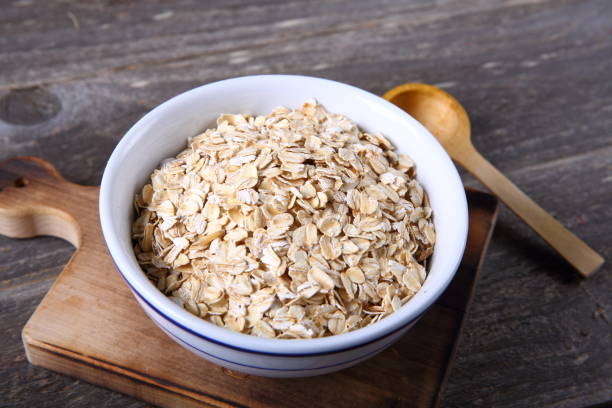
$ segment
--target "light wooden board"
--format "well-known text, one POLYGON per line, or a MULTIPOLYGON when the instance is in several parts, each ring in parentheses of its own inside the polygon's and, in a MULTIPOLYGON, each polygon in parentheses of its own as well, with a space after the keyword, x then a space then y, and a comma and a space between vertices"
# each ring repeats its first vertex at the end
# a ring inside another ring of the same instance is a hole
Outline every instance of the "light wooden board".
POLYGON ((453 350, 495 219, 497 201, 488 194, 472 191, 468 192, 471 219, 467 250, 457 277, 443 298, 438 301, 413 329, 394 346, 377 356, 355 367, 334 374, 312 378, 283 380, 254 377, 232 372, 197 358, 163 334, 143 313, 116 270, 105 248, 99 227, 97 208, 98 188, 79 186, 66 181, 46 162, 32 157, 10 160, 0 164, 0 233, 14 237, 29 237, 43 234, 63 237, 75 245, 77 250, 24 328, 22 333, 28 359, 32 363, 134 396, 160 406, 285 406, 300 407, 331 406, 340 407, 407 406, 430 407, 435 403, 446 375, 453 350))

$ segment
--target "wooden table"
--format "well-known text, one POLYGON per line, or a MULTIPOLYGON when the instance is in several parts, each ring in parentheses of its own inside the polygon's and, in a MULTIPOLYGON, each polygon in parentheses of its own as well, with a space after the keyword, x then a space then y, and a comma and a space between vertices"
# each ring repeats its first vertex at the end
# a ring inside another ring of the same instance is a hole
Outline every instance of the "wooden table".
MULTIPOLYGON (((38 155, 51 161, 73 182, 98 185, 106 160, 120 137, 141 115, 169 97, 203 83, 234 76, 270 73, 298 73, 343 81, 379 94, 401 82, 420 81, 437 84, 457 96, 471 114, 474 144, 515 183, 605 257, 609 262, 589 280, 583 280, 509 211, 502 210, 443 400, 444 407, 570 407, 603 406, 612 399, 612 266, 612 3, 607 0, 420 1, 279 1, 251 2, 213 0, 204 7, 198 1, 144 2, 113 0, 68 4, 58 1, 14 0, 0 3, 0 160, 17 155, 38 155)), ((20 338, 20 330, 71 254, 72 246, 52 237, 18 241, 0 236, 0 393, 3 407, 142 407, 146 404, 27 364, 20 338)), ((479 187, 471 176, 462 174, 466 185, 479 187)))

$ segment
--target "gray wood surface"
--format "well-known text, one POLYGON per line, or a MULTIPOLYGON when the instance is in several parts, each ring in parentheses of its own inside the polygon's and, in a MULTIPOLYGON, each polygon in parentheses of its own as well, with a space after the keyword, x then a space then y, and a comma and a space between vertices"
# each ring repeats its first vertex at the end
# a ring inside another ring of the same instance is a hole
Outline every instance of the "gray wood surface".
MULTIPOLYGON (((121 135, 143 114, 167 98, 197 85, 232 76, 268 73, 297 73, 340 80, 379 94, 402 82, 420 81, 438 84, 454 94, 465 106, 472 118, 474 145, 521 188, 605 257, 608 263, 589 280, 582 280, 550 248, 506 209, 501 212, 442 403, 443 407, 571 407, 604 406, 612 400, 612 264, 612 2, 607 0, 415 1, 368 0, 260 1, 143 1, 115 0, 87 2, 0 0, 0 160, 17 155, 36 155, 50 160, 71 181, 92 185, 100 183, 104 164, 121 135)), ((0 381, 1 407, 144 407, 139 401, 28 365, 21 346, 20 330, 73 251, 69 244, 52 237, 17 241, 0 236, 0 381)), ((462 174, 466 185, 479 186, 470 175, 462 174)))

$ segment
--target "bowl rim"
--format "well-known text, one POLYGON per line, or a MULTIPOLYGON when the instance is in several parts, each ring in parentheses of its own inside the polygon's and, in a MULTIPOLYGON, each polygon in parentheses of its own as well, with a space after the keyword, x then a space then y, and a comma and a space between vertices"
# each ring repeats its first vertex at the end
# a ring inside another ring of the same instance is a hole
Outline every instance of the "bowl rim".
POLYGON ((399 331, 417 320, 438 298, 444 291, 454 276, 461 261, 467 239, 468 223, 468 211, 464 188, 458 173, 451 159, 436 139, 422 125, 403 110, 383 98, 351 85, 327 79, 297 75, 252 75, 232 78, 205 84, 179 94, 158 105, 138 120, 123 136, 113 151, 104 170, 100 189, 99 206, 101 229, 110 255, 116 267, 134 294, 169 322, 199 338, 234 350, 264 355, 285 356, 310 356, 332 354, 357 348, 370 344, 399 331), (314 83, 331 88, 366 101, 399 117, 410 127, 418 132, 422 140, 441 161, 441 171, 448 175, 449 185, 457 199, 453 204, 457 216, 454 240, 456 244, 452 249, 451 257, 454 261, 443 276, 424 294, 418 296, 421 291, 399 310, 372 325, 339 335, 312 339, 268 339, 236 332, 220 327, 193 315, 170 300, 151 283, 142 270, 121 248, 119 237, 111 221, 113 217, 112 183, 118 178, 118 171, 122 162, 128 158, 125 150, 139 140, 148 124, 159 119, 173 106, 193 97, 204 98, 207 91, 215 91, 227 86, 245 84, 253 81, 276 81, 314 83))

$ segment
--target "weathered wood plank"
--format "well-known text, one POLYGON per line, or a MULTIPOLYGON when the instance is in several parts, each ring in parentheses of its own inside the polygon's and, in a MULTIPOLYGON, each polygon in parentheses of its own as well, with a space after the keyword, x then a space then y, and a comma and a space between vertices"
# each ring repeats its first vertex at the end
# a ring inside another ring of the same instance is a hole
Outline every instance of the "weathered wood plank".
MULTIPOLYGON (((569 266, 508 211, 504 210, 500 215, 476 294, 451 376, 445 399, 449 406, 494 406, 499 407, 528 406, 572 407, 593 405, 610 400, 612 385, 612 361, 610 357, 612 300, 609 295, 612 282, 609 263, 588 281, 571 274, 569 266)), ((612 169, 612 149, 607 149, 591 156, 579 158, 571 162, 571 172, 557 166, 538 166, 534 171, 516 172, 517 182, 534 196, 540 196, 540 202, 581 237, 592 243, 605 259, 612 259, 612 247, 607 237, 612 236, 610 199, 610 189, 601 178, 612 169), (579 181, 568 183, 568 177, 579 181), (552 194, 559 188, 563 194, 552 194)))
MULTIPOLYGON (((280 29, 294 29, 300 38, 250 49, 254 40, 248 35, 236 51, 217 51, 198 37, 192 40, 201 53, 200 58, 157 64, 151 60, 143 60, 143 65, 120 71, 108 71, 97 77, 58 83, 50 87, 52 92, 61 95, 63 110, 41 133, 51 134, 50 124, 62 123, 62 131, 69 131, 94 114, 106 128, 95 130, 116 140, 135 118, 164 99, 200 83, 225 77, 251 73, 292 72, 319 75, 350 82, 378 93, 405 79, 444 83, 465 104, 473 119, 475 143, 504 171, 531 163, 581 153, 607 145, 603 137, 580 137, 577 128, 592 134, 602 133, 612 125, 612 117, 599 113, 612 109, 611 82, 604 80, 612 68, 612 60, 604 57, 612 53, 606 17, 609 3, 600 3, 593 6, 545 9, 535 16, 523 15, 538 7, 510 7, 498 12, 473 9, 471 14, 452 15, 445 19, 442 11, 433 13, 438 19, 429 18, 426 30, 438 30, 435 37, 413 25, 398 22, 407 18, 390 13, 372 28, 357 26, 361 13, 351 28, 312 38, 303 38, 301 26, 280 29), (567 14, 590 24, 574 24, 566 28, 567 14), (589 68, 589 80, 579 76, 582 65, 589 68), (569 91, 557 84, 573 84, 582 89, 569 91), (532 46, 534 36, 552 39, 532 46), (491 33, 486 22, 490 21, 499 27, 491 33), (549 23, 532 24, 536 16, 549 23), (328 50, 335 43, 339 50, 332 53, 328 50), (133 111, 138 112, 123 120, 123 116, 133 111), (584 83, 598 83, 593 87, 585 87, 584 83), (118 128, 108 123, 121 123, 118 128)), ((37 79, 50 77, 47 73, 21 68, 42 60, 41 69, 50 69, 55 73, 73 69, 82 74, 86 67, 65 63, 61 56, 67 54, 85 58, 90 65, 96 57, 96 68, 105 63, 99 59, 118 57, 117 66, 130 66, 138 61, 124 60, 132 55, 132 42, 124 46, 112 43, 118 50, 103 50, 89 56, 85 46, 70 45, 76 51, 54 50, 62 66, 56 66, 43 56, 34 57, 24 50, 29 59, 16 63, 12 52, 0 53, 4 75, 33 73, 37 79)), ((166 45, 146 46, 155 56, 167 55, 168 48, 184 49, 174 43, 167 45, 170 37, 148 38, 166 45)), ((28 78, 22 78, 16 86, 32 83, 28 78)), ((25 129, 6 129, 7 133, 29 131, 25 129)), ((101 147, 106 154, 113 143, 101 147)))

